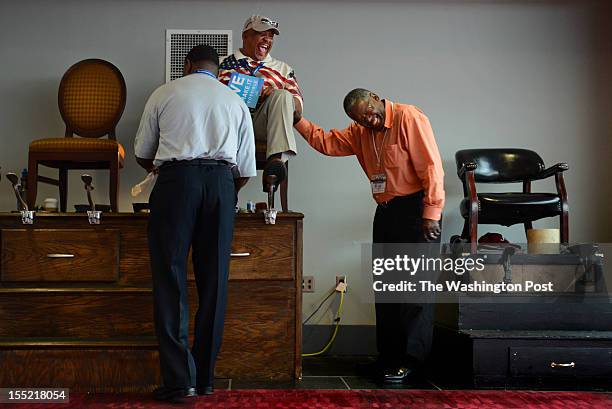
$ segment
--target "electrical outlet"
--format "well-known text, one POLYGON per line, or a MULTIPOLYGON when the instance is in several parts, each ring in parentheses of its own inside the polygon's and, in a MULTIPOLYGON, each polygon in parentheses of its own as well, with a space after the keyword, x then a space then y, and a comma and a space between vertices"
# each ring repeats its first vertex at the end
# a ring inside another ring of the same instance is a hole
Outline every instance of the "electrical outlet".
POLYGON ((303 276, 302 285, 302 291, 311 293, 314 292, 315 281, 313 276, 303 276))
POLYGON ((335 288, 338 288, 338 285, 342 282, 344 282, 345 285, 349 284, 347 282, 347 276, 345 275, 340 275, 336 276, 336 281, 335 288))

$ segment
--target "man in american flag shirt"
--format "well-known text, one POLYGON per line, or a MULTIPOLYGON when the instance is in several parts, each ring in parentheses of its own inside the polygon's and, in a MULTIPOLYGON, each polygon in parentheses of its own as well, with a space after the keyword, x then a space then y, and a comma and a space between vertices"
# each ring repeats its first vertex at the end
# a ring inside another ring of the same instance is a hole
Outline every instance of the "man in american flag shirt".
MULTIPOLYGON (((301 114, 303 105, 303 98, 292 67, 282 61, 272 58, 270 51, 273 45, 275 35, 279 35, 278 22, 264 16, 254 15, 245 20, 242 35, 242 47, 226 58, 220 65, 218 79, 227 85, 233 72, 264 78, 264 85, 256 107, 251 112, 256 142, 257 145, 265 145, 268 164, 274 161, 282 160, 284 162, 297 153, 295 138, 293 132, 293 116, 295 111, 301 114)), ((265 178, 263 182, 264 191, 269 191, 265 178)))

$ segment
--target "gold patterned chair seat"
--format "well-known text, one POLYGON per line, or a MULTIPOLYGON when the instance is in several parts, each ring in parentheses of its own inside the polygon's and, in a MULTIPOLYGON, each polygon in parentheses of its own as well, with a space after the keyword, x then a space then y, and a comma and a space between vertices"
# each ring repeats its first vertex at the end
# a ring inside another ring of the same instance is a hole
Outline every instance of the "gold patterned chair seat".
POLYGON ((119 167, 123 167, 125 156, 125 150, 123 146, 115 140, 107 139, 77 138, 67 138, 49 138, 36 140, 30 143, 29 148, 29 152, 59 152, 63 153, 74 152, 116 152, 119 156, 119 167))
POLYGON ((116 127, 125 107, 126 97, 126 88, 125 81, 119 69, 109 62, 99 59, 87 59, 72 65, 64 74, 60 82, 58 93, 58 105, 61 117, 66 125, 65 137, 41 139, 32 142, 29 147, 27 203, 31 207, 36 206, 37 184, 41 182, 58 186, 60 195, 60 212, 67 212, 68 170, 109 169, 109 193, 110 205, 113 212, 118 212, 119 170, 124 164, 125 150, 116 140, 116 127), (55 179, 37 174, 39 165, 59 170, 59 178, 55 179))

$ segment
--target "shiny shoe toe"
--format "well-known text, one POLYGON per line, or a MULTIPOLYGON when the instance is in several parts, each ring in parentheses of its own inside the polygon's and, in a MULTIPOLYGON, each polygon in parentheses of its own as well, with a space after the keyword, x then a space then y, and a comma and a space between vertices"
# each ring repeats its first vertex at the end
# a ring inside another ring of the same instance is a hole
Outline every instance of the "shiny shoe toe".
POLYGON ((414 377, 415 372, 412 368, 406 367, 397 367, 395 368, 389 369, 383 372, 382 377, 382 381, 385 383, 402 383, 414 377))

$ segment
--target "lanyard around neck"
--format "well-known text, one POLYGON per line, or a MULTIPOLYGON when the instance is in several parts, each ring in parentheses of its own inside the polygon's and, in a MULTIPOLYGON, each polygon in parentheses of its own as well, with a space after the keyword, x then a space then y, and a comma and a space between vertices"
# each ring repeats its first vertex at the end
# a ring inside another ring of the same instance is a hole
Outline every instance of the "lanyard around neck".
POLYGON ((208 70, 204 70, 198 69, 199 70, 194 70, 193 73, 202 74, 204 74, 216 79, 217 78, 212 72, 208 70))
POLYGON ((385 131, 381 145, 380 150, 381 151, 378 150, 375 139, 373 130, 371 130, 372 141, 374 150, 376 156, 378 168, 379 170, 381 169, 382 159, 382 154, 387 134, 388 128, 386 128, 385 131))
POLYGON ((254 75, 265 65, 263 64, 265 63, 261 62, 254 68, 252 68, 246 59, 246 58, 242 60, 242 64, 241 65, 250 72, 252 76, 256 76, 254 75))
MULTIPOLYGON (((374 151, 376 156, 378 168, 379 170, 381 169, 382 159, 382 155, 385 142, 387 134, 389 128, 386 128, 385 131, 381 145, 380 150, 378 150, 375 139, 374 134, 374 130, 371 129, 372 142, 374 151)), ((388 101, 391 105, 391 110, 393 110, 393 103, 389 101, 388 101)))

